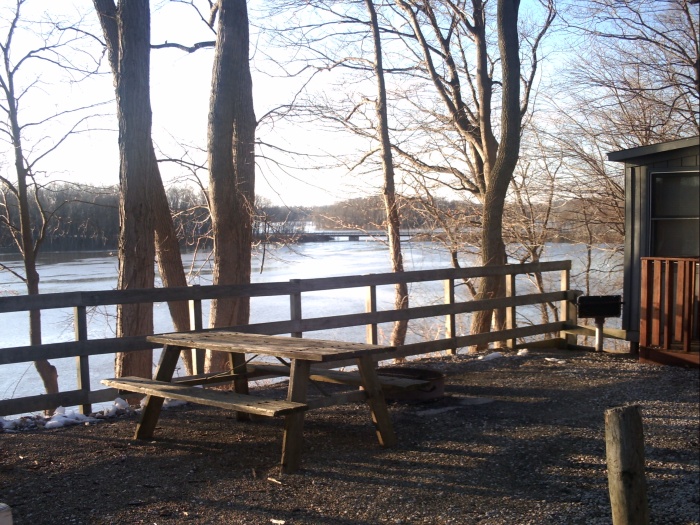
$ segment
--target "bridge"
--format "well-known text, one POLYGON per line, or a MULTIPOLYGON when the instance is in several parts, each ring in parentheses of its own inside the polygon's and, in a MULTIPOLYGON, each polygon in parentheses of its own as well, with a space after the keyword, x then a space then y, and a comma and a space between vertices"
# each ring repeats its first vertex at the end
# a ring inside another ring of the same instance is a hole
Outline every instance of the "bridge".
MULTIPOLYGON (((387 234, 386 230, 349 230, 320 230, 309 232, 304 231, 282 232, 268 233, 267 239, 273 241, 311 242, 348 241, 354 241, 380 239, 387 239, 387 234)), ((400 231, 401 240, 412 240, 415 236, 429 233, 426 231, 417 230, 413 231, 400 231)), ((262 239, 263 235, 257 232, 256 237, 262 239)))

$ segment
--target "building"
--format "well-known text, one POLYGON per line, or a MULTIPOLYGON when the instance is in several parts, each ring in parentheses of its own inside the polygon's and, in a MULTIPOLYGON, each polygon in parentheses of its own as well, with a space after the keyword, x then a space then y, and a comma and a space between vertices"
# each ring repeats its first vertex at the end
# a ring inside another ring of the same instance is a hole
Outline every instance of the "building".
POLYGON ((608 153, 608 160, 625 164, 625 246, 622 327, 634 348, 639 348, 641 358, 656 361, 664 361, 649 356, 649 349, 689 353, 691 348, 696 352, 691 361, 697 356, 698 330, 698 264, 700 253, 700 137, 683 139, 608 153))

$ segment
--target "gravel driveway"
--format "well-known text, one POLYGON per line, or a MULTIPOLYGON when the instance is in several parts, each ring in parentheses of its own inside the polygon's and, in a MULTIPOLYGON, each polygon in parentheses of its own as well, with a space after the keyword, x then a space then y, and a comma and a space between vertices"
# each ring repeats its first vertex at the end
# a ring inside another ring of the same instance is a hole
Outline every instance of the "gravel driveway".
POLYGON ((391 403, 390 410, 400 445, 387 450, 379 446, 364 405, 324 408, 307 414, 302 468, 297 474, 281 477, 277 467, 281 448, 282 420, 237 422, 228 411, 188 405, 163 411, 154 441, 131 441, 137 416, 129 413, 97 423, 51 430, 37 429, 0 433, 0 501, 12 506, 15 525, 64 524, 386 524, 607 524, 611 523, 606 476, 603 414, 607 407, 639 403, 644 419, 649 503, 652 524, 698 524, 700 514, 699 371, 640 364, 628 355, 574 351, 531 351, 525 356, 508 355, 491 361, 468 355, 431 358, 408 364, 446 373, 445 397, 425 403, 391 403))

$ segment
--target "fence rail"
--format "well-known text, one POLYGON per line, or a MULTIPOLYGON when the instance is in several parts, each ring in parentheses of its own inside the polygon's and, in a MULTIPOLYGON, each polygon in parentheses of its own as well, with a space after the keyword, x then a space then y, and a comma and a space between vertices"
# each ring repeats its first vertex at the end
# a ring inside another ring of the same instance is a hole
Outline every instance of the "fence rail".
POLYGON ((698 338, 699 323, 698 300, 698 289, 700 265, 700 258, 661 258, 643 257, 641 261, 640 347, 654 347, 666 350, 677 348, 689 353, 692 341, 698 338))
MULTIPOLYGON (((55 394, 45 394, 0 401, 0 416, 51 409, 61 406, 80 406, 82 413, 90 412, 92 403, 108 401, 117 397, 114 389, 90 390, 89 356, 156 348, 142 336, 88 340, 86 308, 106 305, 189 301, 193 315, 192 326, 202 326, 202 301, 232 297, 288 296, 290 305, 289 320, 230 327, 236 331, 269 335, 290 334, 301 337, 305 332, 360 326, 366 326, 367 342, 377 344, 377 325, 384 323, 425 318, 444 317, 446 338, 403 345, 391 355, 379 356, 378 360, 444 351, 455 353, 457 348, 486 343, 505 341, 510 348, 517 347, 517 339, 558 332, 559 338, 551 343, 575 343, 575 336, 564 332, 576 327, 576 292, 569 289, 571 261, 548 262, 506 266, 432 270, 309 279, 295 279, 288 282, 260 283, 246 285, 200 286, 139 290, 74 292, 0 298, 0 313, 67 308, 74 309, 75 341, 6 348, 0 348, 0 365, 70 357, 75 357, 79 389, 55 394), (444 282, 445 304, 414 307, 401 310, 377 310, 376 295, 378 286, 431 281, 444 282), (366 312, 332 316, 303 318, 301 306, 302 293, 337 289, 366 288, 366 312), (455 285, 463 279, 493 275, 507 276, 507 296, 497 299, 457 301, 454 294, 455 285), (455 315, 500 308, 507 310, 507 330, 459 336, 455 333, 455 315), (515 287, 515 275, 560 272, 560 291, 517 295, 515 287), (516 307, 559 302, 559 321, 516 327, 516 307)), ((195 355, 195 373, 202 373, 203 357, 201 352, 195 355)))

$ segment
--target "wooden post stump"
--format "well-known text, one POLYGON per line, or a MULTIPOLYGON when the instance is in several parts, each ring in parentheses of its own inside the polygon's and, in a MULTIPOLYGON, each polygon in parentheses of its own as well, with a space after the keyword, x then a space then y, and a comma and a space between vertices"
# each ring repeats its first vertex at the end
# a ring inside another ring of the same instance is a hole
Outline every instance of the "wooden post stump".
POLYGON ((0 525, 13 525, 13 520, 11 508, 6 504, 0 502, 0 525))
POLYGON ((611 408, 605 411, 605 433, 609 491, 612 513, 612 525, 648 525, 649 517, 644 469, 644 441, 642 420, 639 405, 611 408))

